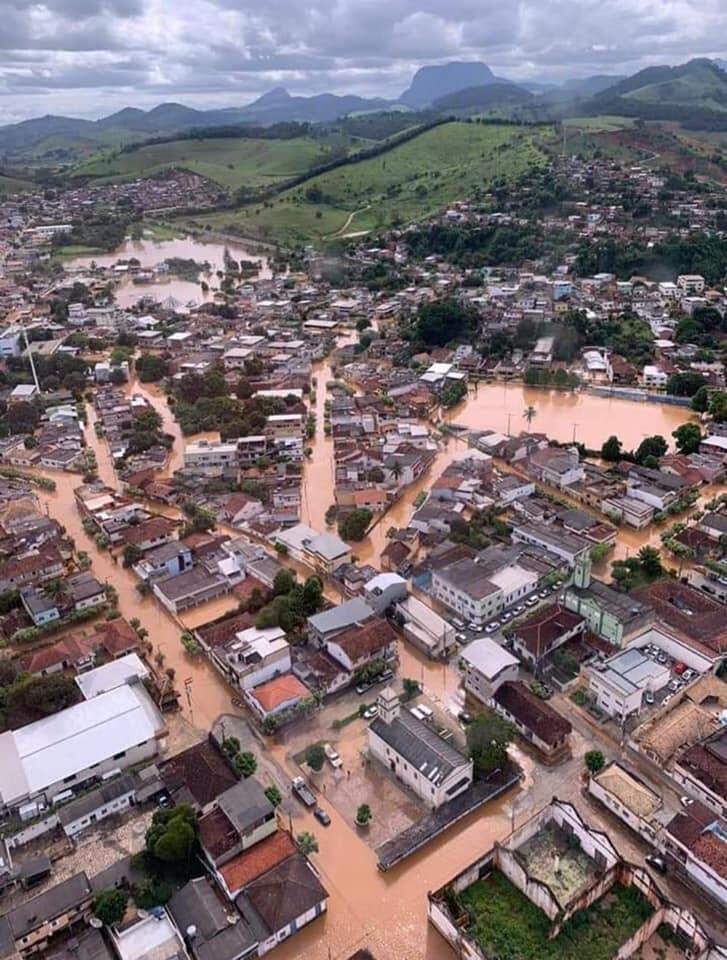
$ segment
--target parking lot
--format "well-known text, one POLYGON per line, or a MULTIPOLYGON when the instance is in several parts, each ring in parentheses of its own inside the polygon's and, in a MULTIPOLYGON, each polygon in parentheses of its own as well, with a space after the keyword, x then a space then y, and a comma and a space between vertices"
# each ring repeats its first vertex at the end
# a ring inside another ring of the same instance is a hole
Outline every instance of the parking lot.
POLYGON ((645 656, 670 669, 671 679, 667 685, 658 691, 646 691, 644 698, 645 705, 650 706, 662 707, 668 704, 673 697, 683 688, 701 676, 700 672, 695 669, 690 668, 684 663, 674 658, 656 644, 651 643, 640 648, 640 652, 645 656))
POLYGON ((530 614, 540 606, 554 601, 563 599, 562 591, 565 584, 565 580, 559 580, 550 587, 543 587, 534 591, 497 615, 481 627, 466 622, 449 612, 445 612, 444 616, 457 632, 456 637, 459 644, 463 646, 484 635, 494 635, 503 627, 525 614, 530 614))

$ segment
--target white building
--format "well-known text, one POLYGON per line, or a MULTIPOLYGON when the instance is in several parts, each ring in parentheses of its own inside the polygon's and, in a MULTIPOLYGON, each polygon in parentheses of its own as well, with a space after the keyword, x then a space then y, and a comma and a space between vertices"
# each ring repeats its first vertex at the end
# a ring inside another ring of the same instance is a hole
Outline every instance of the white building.
POLYGON ((240 460, 237 441, 213 441, 204 440, 184 445, 184 464, 185 468, 204 475, 214 477, 229 472, 234 472, 238 467, 240 460))
POLYGON ((28 818, 35 815, 56 798, 114 770, 122 770, 158 756, 166 730, 162 717, 142 685, 135 683, 106 692, 14 731, 8 731, 0 735, 0 810, 15 811, 23 807, 28 818))
POLYGON ((473 761, 463 756, 428 723, 415 717, 410 710, 402 707, 398 694, 387 686, 378 697, 378 717, 370 724, 368 732, 368 745, 370 753, 434 810, 468 789, 473 779, 473 761))
POLYGON ((631 715, 640 712, 643 696, 647 691, 653 693, 666 687, 671 679, 671 672, 668 664, 661 664, 634 648, 628 648, 605 661, 586 668, 585 673, 597 706, 609 715, 622 721, 631 715))
POLYGON ((212 659, 230 681, 241 690, 249 690, 279 675, 289 672, 291 668, 290 646, 285 637, 285 632, 280 628, 259 629, 254 626, 237 633, 234 639, 222 648, 211 648, 212 659))
POLYGON ((649 389, 664 389, 667 383, 668 375, 656 365, 644 365, 642 373, 642 380, 643 386, 649 389))
POLYGON ((519 669, 519 660, 506 649, 489 638, 484 637, 474 641, 463 648, 460 654, 460 668, 465 689, 484 705, 488 702, 502 683, 517 680, 519 669))
POLYGON ((403 629, 406 637, 416 646, 431 657, 439 657, 448 653, 456 644, 456 636, 454 627, 427 605, 413 596, 409 596, 395 606, 404 619, 403 629))

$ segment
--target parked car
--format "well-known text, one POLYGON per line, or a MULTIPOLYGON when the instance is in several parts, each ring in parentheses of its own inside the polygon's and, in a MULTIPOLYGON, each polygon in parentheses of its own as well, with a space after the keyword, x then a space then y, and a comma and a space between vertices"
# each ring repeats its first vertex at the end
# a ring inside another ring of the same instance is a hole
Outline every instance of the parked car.
POLYGON ((331 823, 331 819, 328 813, 320 807, 316 807, 314 811, 314 816, 323 826, 328 827, 331 823))
POLYGON ((422 715, 425 720, 431 720, 433 716, 433 712, 431 708, 425 705, 420 704, 417 708, 422 715))
POLYGON ((538 596, 542 599, 548 598, 549 592, 547 589, 544 589, 539 592, 538 596))
POLYGON ((376 682, 384 682, 389 680, 393 678, 394 674, 393 669, 387 668, 376 678, 376 682))
POLYGON ((369 707, 365 710, 363 714, 363 718, 368 720, 373 719, 378 715, 378 707, 374 704, 369 707))
POLYGON ((485 631, 488 634, 494 633, 498 629, 500 625, 499 621, 493 621, 486 626, 485 631))
POLYGON ((343 762, 336 750, 332 747, 330 743, 325 743, 323 746, 324 752, 328 760, 334 768, 342 768, 343 762))
POLYGON ((531 607, 537 604, 538 602, 538 597, 536 596, 531 596, 524 602, 526 602, 526 606, 531 607))
POLYGON ((674 673, 678 675, 684 674, 687 670, 687 665, 679 661, 674 664, 673 669, 674 673))
POLYGON ((458 618, 452 617, 450 620, 451 625, 455 627, 456 629, 460 631, 465 629, 465 624, 462 620, 458 618))
POLYGON ((356 686, 356 692, 358 695, 362 695, 366 693, 370 689, 372 685, 371 683, 361 683, 356 686))
POLYGON ((471 714, 466 711, 460 711, 457 716, 459 721, 464 725, 468 725, 473 722, 473 718, 471 714))
POLYGON ((513 614, 509 611, 505 611, 505 612, 501 614, 501 620, 502 622, 506 622, 510 620, 512 618, 513 614))
POLYGON ((653 691, 647 690, 644 696, 645 702, 649 705, 653 705, 655 701, 655 697, 653 691))
POLYGON ((517 615, 523 612, 524 608, 522 604, 519 604, 514 607, 513 612, 516 616, 517 615))
POLYGON ((467 637, 464 633, 457 633, 455 639, 460 645, 464 645, 468 642, 467 637))
POLYGON ((645 858, 646 863, 660 873, 665 874, 667 871, 667 864, 665 859, 658 855, 647 855, 645 858))
POLYGON ((304 805, 308 807, 311 807, 315 805, 315 797, 303 778, 299 776, 292 779, 292 788, 293 792, 304 805))

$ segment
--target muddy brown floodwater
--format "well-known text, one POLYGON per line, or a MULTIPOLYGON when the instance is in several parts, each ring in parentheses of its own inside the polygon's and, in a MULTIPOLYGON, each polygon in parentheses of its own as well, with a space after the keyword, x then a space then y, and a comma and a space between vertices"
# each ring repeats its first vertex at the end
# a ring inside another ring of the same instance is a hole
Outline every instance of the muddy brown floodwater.
POLYGON ((206 292, 202 290, 199 282, 194 282, 171 276, 162 276, 153 283, 135 284, 131 277, 123 277, 115 288, 116 302, 122 307, 131 306, 144 296, 151 296, 163 301, 172 296, 184 305, 193 301, 199 303, 213 298, 219 283, 215 272, 224 268, 224 251, 226 246, 235 260, 256 261, 260 263, 258 278, 268 278, 271 274, 267 258, 256 247, 235 243, 225 244, 199 241, 192 237, 188 236, 171 240, 159 241, 150 239, 134 240, 129 239, 109 254, 79 257, 68 261, 67 268, 85 268, 94 263, 98 266, 107 267, 113 266, 119 259, 137 258, 143 268, 149 269, 169 258, 192 259, 200 263, 208 260, 211 268, 210 275, 200 275, 209 285, 210 289, 206 292))
MULTIPOLYGON (((327 801, 322 800, 332 819, 330 828, 323 829, 302 806, 295 812, 293 831, 312 830, 321 850, 312 857, 330 894, 328 914, 276 949, 278 960, 344 960, 359 948, 369 947, 378 960, 451 960, 453 952, 426 922, 426 896, 510 831, 512 806, 518 794, 516 790, 472 815, 387 875, 377 870, 375 854, 327 801)), ((686 411, 657 405, 630 403, 583 395, 549 394, 513 386, 482 385, 450 418, 471 428, 507 430, 507 414, 511 414, 511 432, 525 428, 522 412, 529 403, 537 409, 532 426, 560 440, 572 439, 573 422, 577 423, 577 438, 594 447, 616 432, 627 446, 636 446, 644 434, 659 433, 669 439, 672 430, 689 417, 686 411)), ((191 706, 183 701, 183 710, 195 725, 206 731, 219 714, 232 712, 230 690, 206 660, 188 658, 178 641, 183 622, 193 626, 229 610, 236 602, 224 597, 197 608, 177 620, 150 597, 139 597, 132 573, 115 564, 107 552, 99 552, 84 530, 73 497, 79 478, 55 473, 56 492, 38 492, 49 513, 64 524, 78 547, 91 555, 95 572, 118 589, 120 612, 127 618, 138 617, 149 632, 153 646, 165 654, 165 666, 174 667, 178 681, 192 677, 191 706)), ((312 457, 305 465, 301 519, 322 531, 325 512, 333 501, 333 446, 323 429, 326 382, 333 378, 329 360, 315 366, 317 427, 312 457)), ((412 486, 355 550, 362 561, 377 563, 389 527, 407 524, 417 493, 426 489, 452 459, 466 449, 463 440, 446 439, 431 471, 412 486)), ((400 645, 400 674, 422 680, 427 694, 452 713, 462 706, 462 697, 455 670, 447 665, 432 663, 404 644, 400 645)), ((143 394, 162 416, 165 429, 176 442, 166 472, 171 472, 183 463, 183 439, 162 392, 156 387, 133 382, 127 390, 143 394)), ((88 443, 95 450, 102 479, 111 486, 117 486, 104 441, 94 435, 94 411, 89 406, 88 443)), ((299 772, 281 744, 269 749, 281 768, 291 776, 299 772)), ((527 756, 518 755, 526 770, 525 790, 532 784, 535 771, 527 756)), ((184 248, 168 255, 198 255, 200 251, 184 248)))

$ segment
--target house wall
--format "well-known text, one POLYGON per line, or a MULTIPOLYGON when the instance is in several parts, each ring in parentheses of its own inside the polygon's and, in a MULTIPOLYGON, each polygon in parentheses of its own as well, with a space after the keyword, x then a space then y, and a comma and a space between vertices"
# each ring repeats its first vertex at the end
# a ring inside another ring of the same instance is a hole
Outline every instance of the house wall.
POLYGON ((649 822, 625 806, 619 799, 606 789, 595 779, 590 777, 588 787, 589 793, 600 801, 618 817, 650 844, 654 844, 656 836, 656 831, 649 822))
POLYGON ((684 768, 677 762, 672 766, 671 775, 675 781, 687 789, 689 793, 699 800, 710 809, 720 816, 727 818, 727 800, 709 789, 688 770, 684 768))
POLYGON ((110 816, 128 809, 133 803, 134 789, 127 793, 107 803, 103 803, 93 811, 63 826, 66 836, 73 837, 95 823, 103 820, 110 816))

